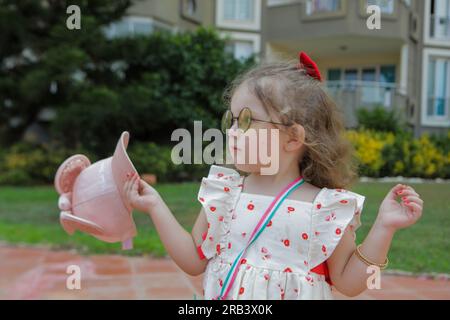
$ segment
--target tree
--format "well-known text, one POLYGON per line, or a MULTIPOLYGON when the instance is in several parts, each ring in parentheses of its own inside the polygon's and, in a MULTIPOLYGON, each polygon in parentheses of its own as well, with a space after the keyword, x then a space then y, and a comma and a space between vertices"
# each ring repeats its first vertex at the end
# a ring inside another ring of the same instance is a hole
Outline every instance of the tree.
POLYGON ((214 30, 201 28, 193 32, 176 33, 159 32, 146 36, 107 39, 103 27, 123 16, 131 1, 110 1, 106 0, 86 1, 17 1, 0 0, 0 67, 0 144, 10 144, 20 139, 24 131, 36 118, 43 108, 50 107, 58 112, 52 124, 51 138, 67 147, 82 147, 94 152, 100 156, 110 154, 122 130, 130 130, 134 141, 169 143, 171 131, 178 127, 191 128, 194 120, 202 120, 204 127, 217 127, 223 107, 221 98, 222 92, 235 75, 250 65, 254 60, 239 61, 225 51, 225 42, 214 30), (69 4, 79 5, 82 17, 80 30, 69 30, 66 26, 66 9, 69 4))
POLYGON ((114 39, 105 47, 102 55, 109 63, 111 73, 105 71, 90 75, 91 79, 95 77, 97 81, 80 83, 80 96, 63 109, 55 122, 55 131, 63 134, 59 137, 67 142, 78 141, 86 148, 108 154, 122 130, 130 130, 134 141, 151 141, 164 144, 170 143, 171 132, 177 128, 193 128, 193 120, 202 120, 204 128, 217 127, 224 108, 222 101, 223 91, 236 75, 250 65, 254 60, 239 61, 225 51, 225 41, 212 29, 199 28, 195 31, 174 34, 166 32, 158 32, 148 36, 114 39), (64 132, 64 128, 70 127, 70 132, 64 132))
POLYGON ((34 122, 43 108, 47 107, 58 108, 67 106, 67 101, 77 100, 80 79, 76 76, 83 75, 87 76, 83 81, 101 83, 96 71, 107 63, 100 55, 107 44, 102 27, 120 18, 131 4, 130 0, 119 0, 115 1, 103 0, 90 1, 86 0, 71 1, 49 0, 45 1, 31 0, 18 1, 10 0, 0 0, 0 143, 4 145, 18 141, 27 127, 34 122), (78 5, 81 10, 82 26, 80 30, 69 30, 66 26, 67 13, 66 8, 70 5, 78 5))

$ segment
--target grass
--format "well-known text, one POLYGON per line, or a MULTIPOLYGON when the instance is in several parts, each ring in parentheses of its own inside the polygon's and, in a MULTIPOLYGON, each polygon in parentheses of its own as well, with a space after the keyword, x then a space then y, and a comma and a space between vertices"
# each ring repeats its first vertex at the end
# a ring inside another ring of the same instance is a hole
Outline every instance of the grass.
MULTIPOLYGON (((0 240, 10 243, 18 243, 46 245, 56 249, 75 249, 81 253, 117 253, 129 255, 149 254, 159 257, 167 254, 149 217, 141 213, 133 213, 138 229, 138 235, 134 240, 134 250, 122 251, 119 244, 110 244, 102 242, 90 236, 77 232, 72 236, 68 236, 59 225, 59 212, 57 206, 57 195, 52 186, 42 186, 40 187, 0 187, 0 240)), ((450 184, 424 184, 412 185, 425 201, 423 218, 414 227, 399 231, 396 235, 390 253, 390 269, 414 272, 429 272, 450 273, 450 184)), ((160 184, 157 188, 181 224, 190 232, 201 207, 196 198, 199 186, 196 182, 181 184, 160 184)), ((363 240, 375 218, 379 205, 388 191, 395 184, 381 183, 359 183, 352 191, 365 195, 366 199, 362 216, 362 226, 357 233, 359 243, 363 240)))

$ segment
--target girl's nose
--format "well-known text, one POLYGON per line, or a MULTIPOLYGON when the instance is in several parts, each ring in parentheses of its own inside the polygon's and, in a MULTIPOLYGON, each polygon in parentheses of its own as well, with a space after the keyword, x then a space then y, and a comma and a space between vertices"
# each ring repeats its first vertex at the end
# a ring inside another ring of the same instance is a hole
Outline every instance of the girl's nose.
POLYGON ((237 119, 233 119, 233 123, 231 127, 228 131, 229 138, 230 137, 237 137, 239 133, 238 124, 238 123, 237 119))

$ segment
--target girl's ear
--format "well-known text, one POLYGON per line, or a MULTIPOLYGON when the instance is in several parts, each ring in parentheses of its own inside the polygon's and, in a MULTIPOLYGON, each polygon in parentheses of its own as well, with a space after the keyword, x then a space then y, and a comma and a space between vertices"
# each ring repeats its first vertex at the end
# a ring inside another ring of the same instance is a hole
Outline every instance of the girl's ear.
POLYGON ((286 152, 290 152, 298 150, 304 145, 305 139, 305 131, 304 127, 297 123, 289 127, 287 132, 288 136, 284 146, 284 148, 286 152))

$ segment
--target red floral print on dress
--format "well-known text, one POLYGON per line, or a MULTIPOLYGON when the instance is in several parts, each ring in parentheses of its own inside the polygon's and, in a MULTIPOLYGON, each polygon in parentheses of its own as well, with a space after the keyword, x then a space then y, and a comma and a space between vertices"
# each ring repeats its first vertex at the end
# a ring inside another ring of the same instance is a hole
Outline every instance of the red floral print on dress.
POLYGON ((263 260, 267 260, 271 259, 271 255, 269 251, 266 247, 262 247, 261 249, 262 257, 263 260))
POLYGON ((336 220, 336 215, 333 211, 331 214, 332 215, 329 215, 325 217, 325 221, 329 222, 332 221, 336 220))

